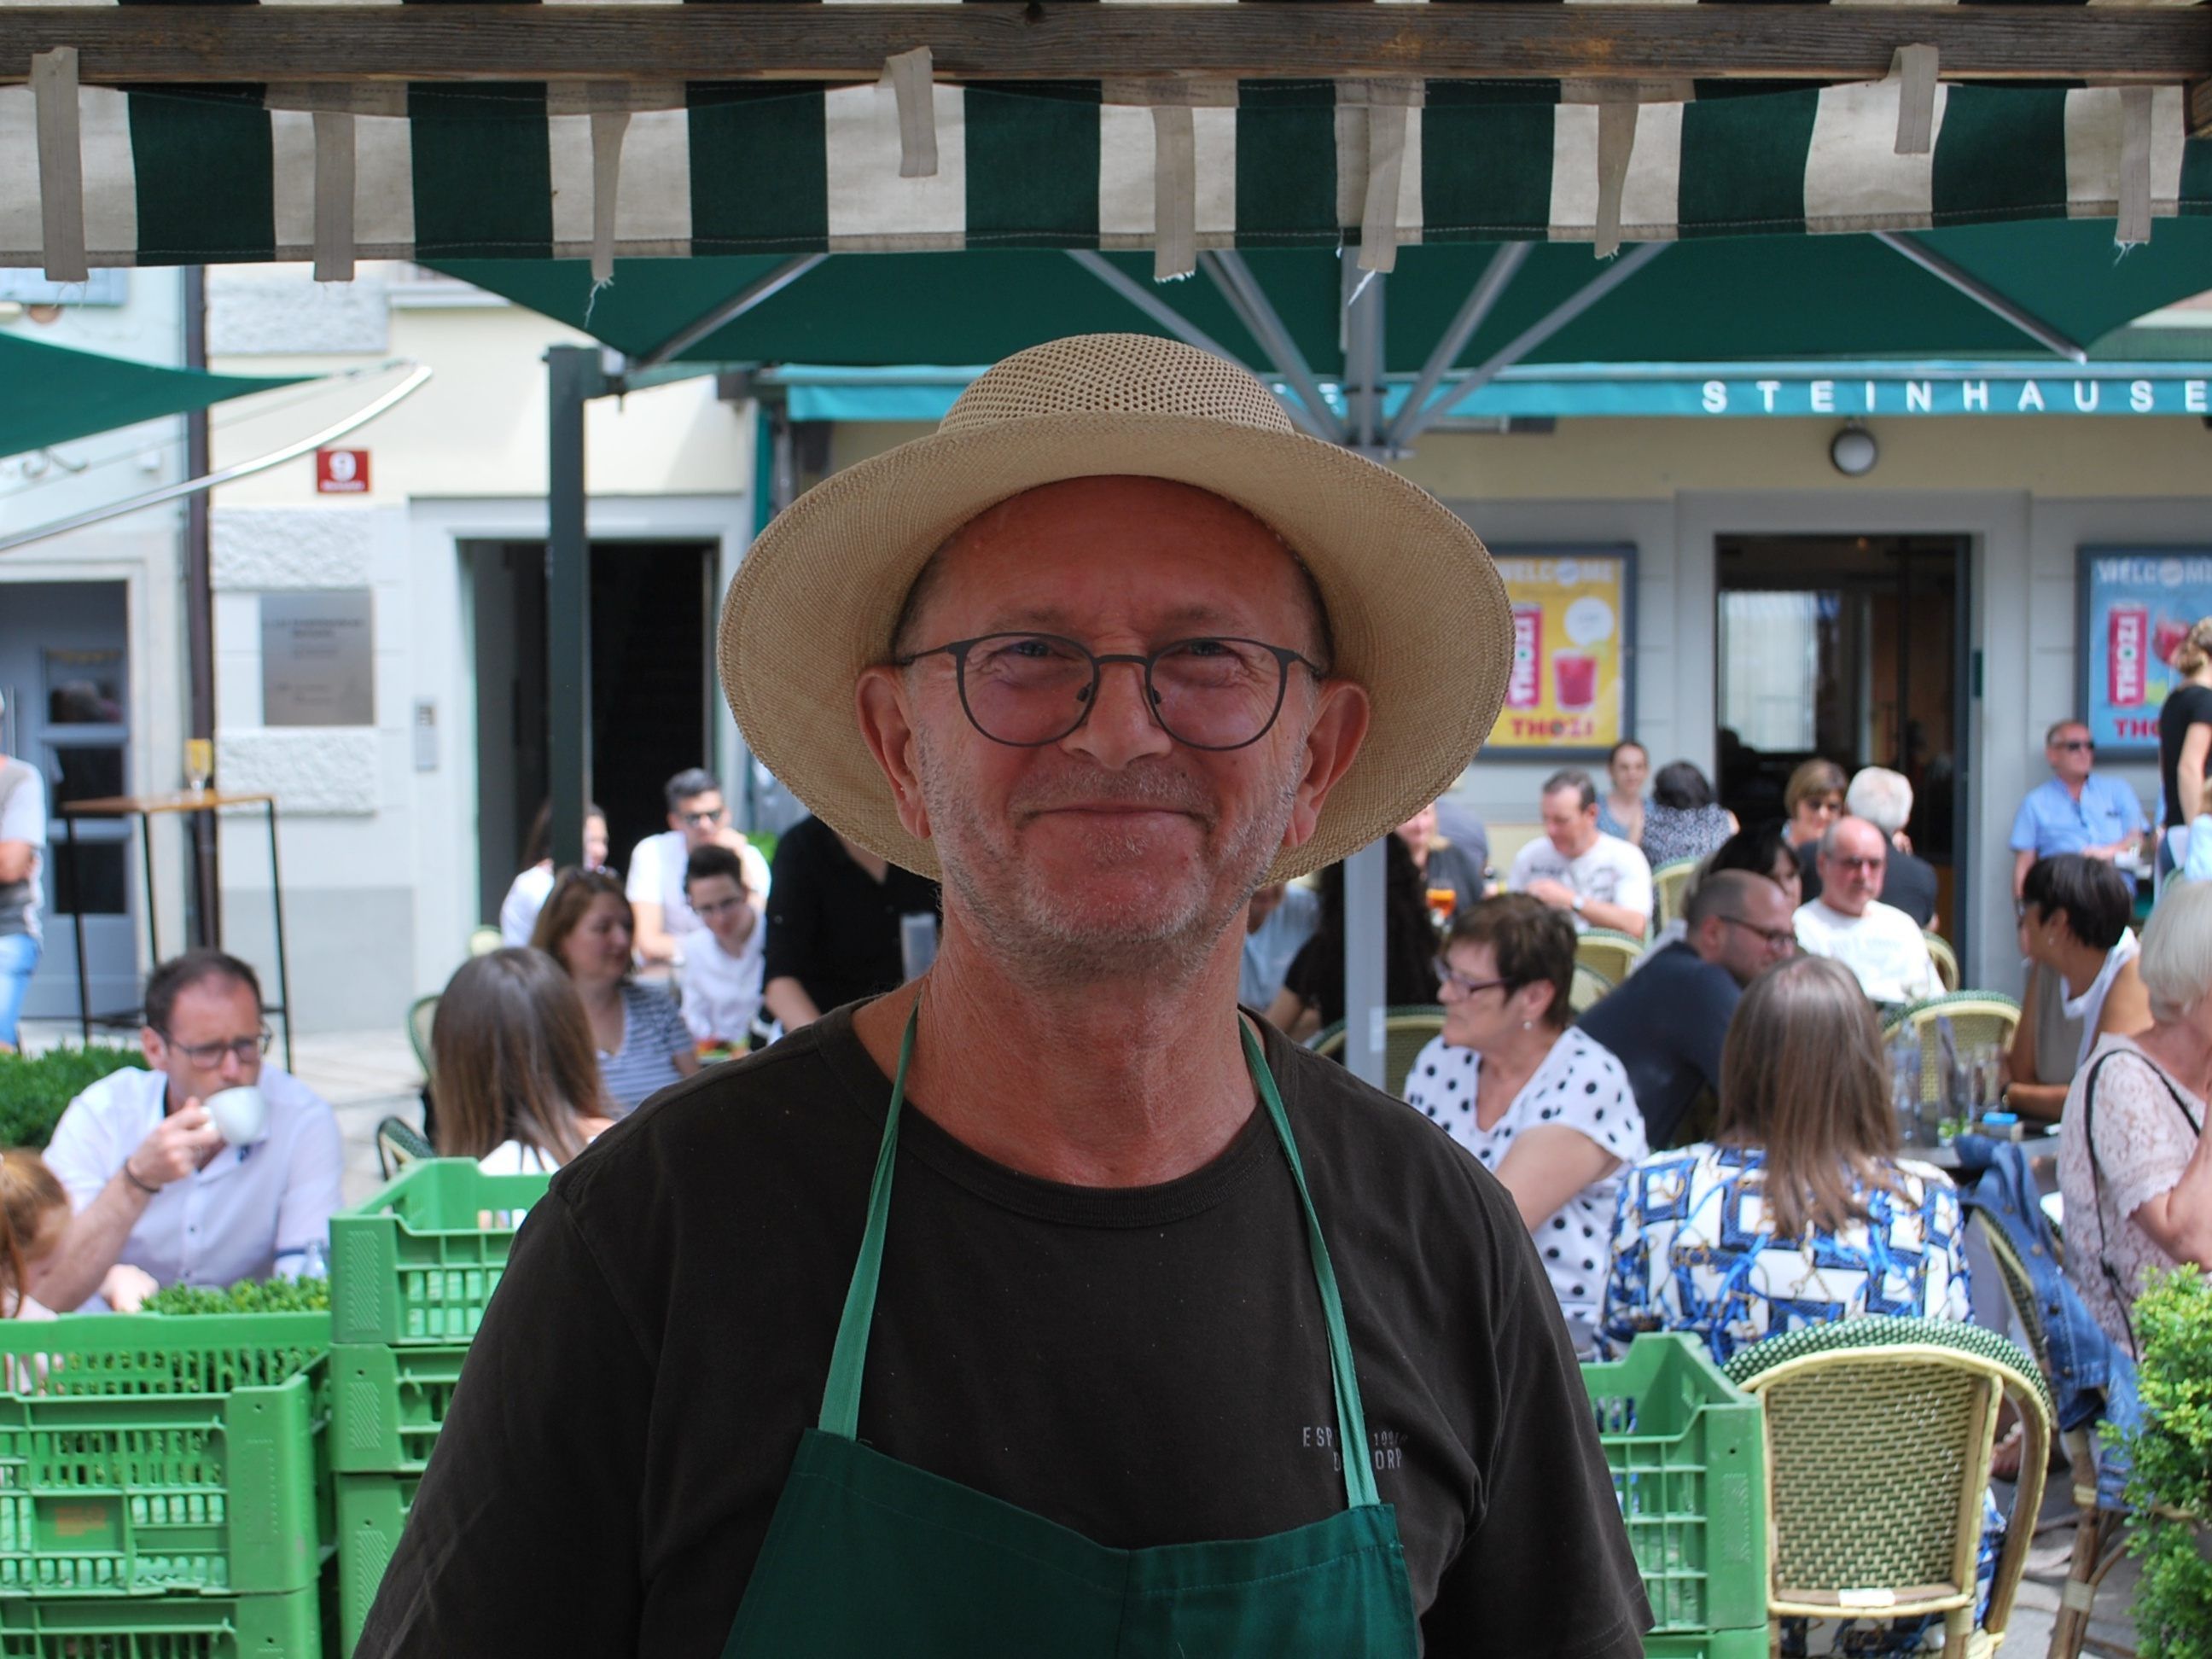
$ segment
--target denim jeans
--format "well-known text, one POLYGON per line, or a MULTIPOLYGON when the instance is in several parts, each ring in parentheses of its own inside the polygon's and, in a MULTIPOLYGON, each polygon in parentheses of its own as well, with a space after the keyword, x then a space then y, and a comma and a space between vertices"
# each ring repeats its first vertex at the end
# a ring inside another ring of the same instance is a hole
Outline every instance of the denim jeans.
POLYGON ((40 941, 27 933, 0 934, 0 1043, 18 1044, 17 1020, 31 979, 41 957, 40 941))

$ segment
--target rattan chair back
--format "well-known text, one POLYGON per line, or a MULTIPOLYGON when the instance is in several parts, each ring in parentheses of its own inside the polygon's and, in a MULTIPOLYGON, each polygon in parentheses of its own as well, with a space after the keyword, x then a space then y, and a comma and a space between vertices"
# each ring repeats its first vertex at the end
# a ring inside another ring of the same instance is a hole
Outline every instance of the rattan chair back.
POLYGON ((1945 1102, 1947 1087, 1939 1031, 1940 1023, 1948 1022, 1958 1052, 1986 1047, 2008 1050, 2021 1017, 2020 1005, 2009 996, 1990 991, 1965 990, 1923 1000, 1890 1014, 1884 1021, 1882 1033, 1885 1042, 1910 1029, 1918 1039, 1921 1060, 1921 1100, 1923 1105, 1940 1105, 1945 1102))
POLYGON ((1929 932, 1923 933, 1923 939, 1932 962, 1947 994, 1956 993, 1960 988, 1960 968, 1955 951, 1940 934, 1929 932))
POLYGON ((1614 988, 1614 980, 1579 960, 1575 967, 1570 994, 1570 1007, 1576 1015, 1585 1013, 1614 988))
POLYGON ((1575 960, 1604 975, 1613 986, 1625 980, 1636 960, 1644 953, 1644 941, 1625 933, 1595 927, 1578 936, 1575 960))
POLYGON ((1662 864, 1652 871, 1654 904, 1652 924, 1655 930, 1681 915, 1688 890, 1700 864, 1696 859, 1679 859, 1662 864))

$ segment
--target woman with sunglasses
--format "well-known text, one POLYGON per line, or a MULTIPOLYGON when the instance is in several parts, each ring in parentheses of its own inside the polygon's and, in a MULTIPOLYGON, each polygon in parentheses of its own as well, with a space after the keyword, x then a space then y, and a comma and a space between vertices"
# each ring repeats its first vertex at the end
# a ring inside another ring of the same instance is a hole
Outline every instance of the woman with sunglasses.
POLYGON ((1527 895, 1490 898, 1455 920, 1438 965, 1445 1015, 1443 1031, 1418 1056, 1407 1081, 1407 1099, 1447 1130, 1505 1185, 1534 1237, 1553 1290, 1582 1348, 1593 1328, 1604 1283, 1606 1244, 1615 1207, 1620 1168, 1646 1155, 1644 1127, 1625 1070, 1615 1056, 1568 1023, 1577 935, 1567 914, 1527 895))

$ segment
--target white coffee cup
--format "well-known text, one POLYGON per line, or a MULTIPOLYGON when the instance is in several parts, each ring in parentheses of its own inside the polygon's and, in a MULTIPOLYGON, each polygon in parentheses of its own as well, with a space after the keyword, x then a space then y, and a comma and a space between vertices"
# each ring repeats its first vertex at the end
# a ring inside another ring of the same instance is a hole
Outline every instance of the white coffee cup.
POLYGON ((260 1142, 267 1133, 268 1107, 265 1097, 257 1086, 247 1085, 226 1089, 210 1096, 203 1103, 225 1141, 234 1146, 245 1146, 260 1142))

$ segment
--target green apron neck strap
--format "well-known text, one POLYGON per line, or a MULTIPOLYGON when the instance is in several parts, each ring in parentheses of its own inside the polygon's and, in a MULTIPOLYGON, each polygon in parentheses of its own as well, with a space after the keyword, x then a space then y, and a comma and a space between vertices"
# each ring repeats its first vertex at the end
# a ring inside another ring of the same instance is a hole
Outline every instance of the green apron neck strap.
POLYGON ((818 1424, 820 1431, 849 1441, 856 1440, 860 1390, 869 1334, 878 1291, 896 1154, 899 1120, 918 1026, 919 997, 903 1029, 896 1073, 872 1185, 866 1218, 858 1258, 841 1317, 818 1424))
MULTIPOLYGON (((839 1323, 818 1425, 821 1431, 848 1441, 856 1440, 862 1376, 879 1279, 896 1155, 899 1123, 918 1025, 919 1000, 904 1028, 859 1254, 839 1323)), ((1285 1110, 1261 1045, 1240 1014, 1237 1024, 1247 1064, 1289 1164, 1304 1217, 1311 1265, 1322 1307, 1329 1349, 1340 1451, 1350 1508, 1378 1504, 1363 1407, 1339 1289, 1285 1110)))
POLYGON ((1323 1310, 1329 1348, 1340 1455, 1350 1508, 1369 1507, 1379 1504, 1360 1393, 1340 1296, 1326 1243, 1311 1200, 1297 1143, 1278 1089, 1258 1039, 1240 1013, 1237 1023, 1249 1068, 1277 1133, 1297 1188, 1306 1225, 1311 1264, 1323 1310))

